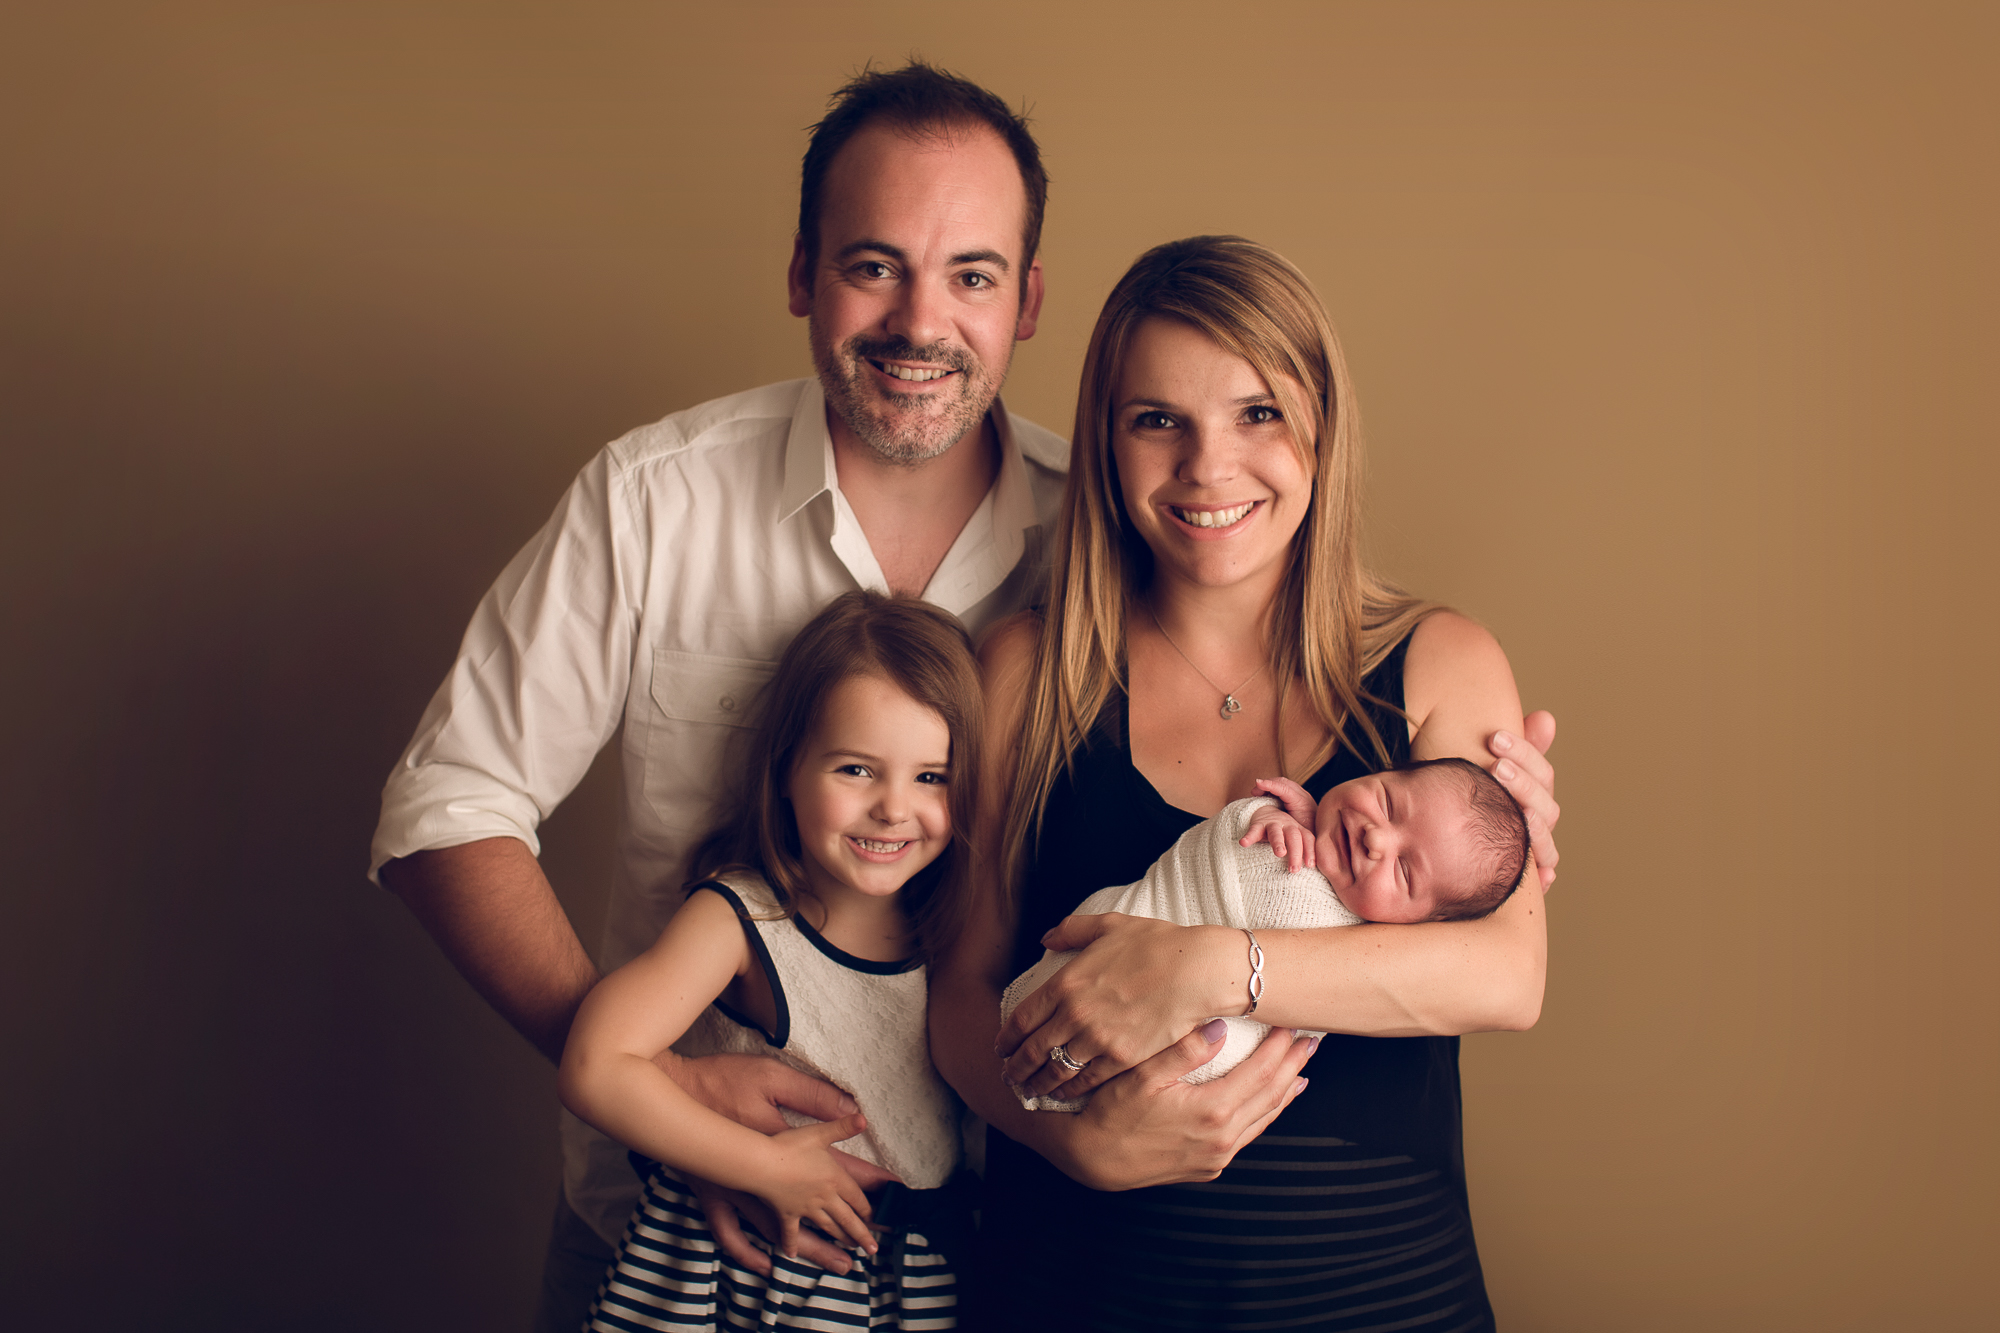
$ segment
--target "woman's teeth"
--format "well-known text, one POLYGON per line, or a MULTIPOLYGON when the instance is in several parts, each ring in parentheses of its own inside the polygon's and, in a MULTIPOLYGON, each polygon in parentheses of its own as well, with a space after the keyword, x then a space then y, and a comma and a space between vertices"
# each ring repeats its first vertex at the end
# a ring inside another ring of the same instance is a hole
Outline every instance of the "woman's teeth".
POLYGON ((886 854, 900 850, 908 845, 908 840, 898 841, 881 841, 856 837, 852 839, 858 847, 873 853, 886 854))
POLYGON ((1171 512, 1178 518, 1190 525, 1207 528, 1225 527, 1243 519, 1255 506, 1255 501, 1242 505, 1220 510, 1200 511, 1186 510, 1170 506, 1171 512))
POLYGON ((922 369, 876 363, 881 370, 895 378, 907 381, 923 382, 941 378, 953 372, 949 369, 922 369))

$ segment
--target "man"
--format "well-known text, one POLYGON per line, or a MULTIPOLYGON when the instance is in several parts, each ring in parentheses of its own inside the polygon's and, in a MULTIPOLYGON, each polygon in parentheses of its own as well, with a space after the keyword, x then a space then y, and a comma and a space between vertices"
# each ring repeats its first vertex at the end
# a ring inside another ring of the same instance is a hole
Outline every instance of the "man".
MULTIPOLYGON (((1068 452, 1061 439, 1007 414, 997 401, 1015 341, 1033 335, 1043 296, 1037 250, 1047 182, 1023 122, 990 92, 919 63, 853 80, 815 131, 803 166, 800 217, 788 278, 792 314, 806 317, 817 378, 758 389, 691 408, 613 442, 580 474, 545 527, 509 565, 477 609, 460 654, 387 786, 372 861, 381 882, 401 896, 473 985, 545 1055, 558 1060, 574 1010, 599 976, 536 863, 536 825, 580 780, 599 748, 618 736, 626 778, 620 867, 600 957, 613 968, 649 945, 679 900, 682 857, 711 822, 712 803, 755 696, 790 637, 829 599, 856 586, 921 596, 959 615, 975 633, 1026 603, 1068 452)), ((639 1188, 618 1146, 565 1116, 565 1178, 539 1326, 576 1328, 639 1188)), ((765 1060, 683 1060, 662 1052, 661 1066, 708 1105, 760 1130, 781 1130, 777 1102, 825 1119, 843 1113, 839 1093, 765 1060)), ((846 1258, 827 1246, 812 1256, 844 1269, 846 1258)), ((719 1235, 741 1246, 712 1199, 719 1235)))

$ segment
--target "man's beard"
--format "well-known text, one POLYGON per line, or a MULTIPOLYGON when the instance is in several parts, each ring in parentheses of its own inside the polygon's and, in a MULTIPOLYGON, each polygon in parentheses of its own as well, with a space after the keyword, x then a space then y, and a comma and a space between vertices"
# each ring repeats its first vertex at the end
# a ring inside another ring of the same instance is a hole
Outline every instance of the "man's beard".
POLYGON ((883 461, 898 466, 915 466, 940 456, 982 422, 999 391, 1001 376, 992 374, 966 349, 941 343, 916 348, 904 339, 856 335, 835 349, 812 327, 811 340, 816 368, 827 399, 851 431, 883 461), (958 372, 951 390, 944 394, 902 394, 883 390, 871 380, 867 360, 915 362, 958 372))

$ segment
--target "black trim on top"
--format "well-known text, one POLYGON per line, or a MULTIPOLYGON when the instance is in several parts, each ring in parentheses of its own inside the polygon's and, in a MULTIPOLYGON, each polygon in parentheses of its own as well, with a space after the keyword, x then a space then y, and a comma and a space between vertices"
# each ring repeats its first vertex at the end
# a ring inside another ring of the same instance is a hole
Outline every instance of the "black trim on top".
POLYGON ((777 1031, 773 1034, 752 1018, 739 1012, 718 997, 712 1004, 732 1021, 745 1028, 762 1033, 770 1046, 781 1049, 788 1045, 790 1021, 788 1004, 780 977, 755 919, 736 892, 723 882, 711 879, 693 885, 689 892, 708 890, 722 897, 733 909, 743 926, 746 939, 769 984, 773 1000, 777 1031))
POLYGON ((901 960, 882 961, 865 959, 851 954, 830 943, 807 921, 802 913, 794 913, 792 920, 804 938, 826 957, 838 964, 851 970, 874 975, 896 975, 915 970, 922 966, 922 958, 915 956, 901 960))

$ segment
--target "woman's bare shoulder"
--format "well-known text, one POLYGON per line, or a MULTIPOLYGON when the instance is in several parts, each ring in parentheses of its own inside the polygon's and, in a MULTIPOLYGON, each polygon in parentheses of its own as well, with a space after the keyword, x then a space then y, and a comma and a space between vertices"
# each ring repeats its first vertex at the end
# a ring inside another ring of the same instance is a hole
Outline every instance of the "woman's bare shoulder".
POLYGON ((1450 736, 1442 753, 1463 753, 1474 737, 1501 728, 1520 729, 1520 703, 1511 667, 1495 636, 1483 626, 1457 612, 1439 611, 1427 617, 1412 634, 1404 669, 1405 706, 1417 735, 1428 735, 1434 745, 1450 736))
POLYGON ((1024 672, 1031 662, 1041 634, 1042 618, 1034 611, 1021 611, 1003 619, 990 628, 980 642, 978 654, 982 670, 990 683, 1024 672))

